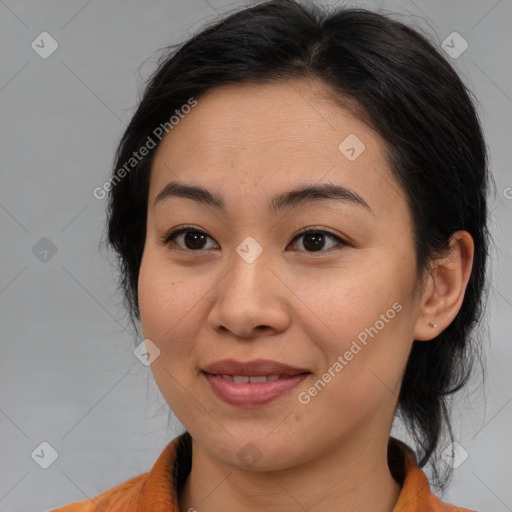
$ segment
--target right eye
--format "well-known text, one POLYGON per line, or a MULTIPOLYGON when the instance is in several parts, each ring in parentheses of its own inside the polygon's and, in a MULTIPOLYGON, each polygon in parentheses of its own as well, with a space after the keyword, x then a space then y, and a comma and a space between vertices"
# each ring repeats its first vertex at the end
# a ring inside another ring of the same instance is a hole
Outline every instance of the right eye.
POLYGON ((196 251, 210 249, 213 247, 205 247, 206 241, 209 237, 212 241, 213 239, 204 232, 200 230, 187 227, 181 227, 170 232, 165 238, 164 242, 167 246, 172 243, 178 245, 179 249, 198 252, 196 251))

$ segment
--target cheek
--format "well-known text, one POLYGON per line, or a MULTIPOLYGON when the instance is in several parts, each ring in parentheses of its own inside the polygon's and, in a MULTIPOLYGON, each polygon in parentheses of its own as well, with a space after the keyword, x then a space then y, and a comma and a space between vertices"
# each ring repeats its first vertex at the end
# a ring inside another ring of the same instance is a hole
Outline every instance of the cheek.
POLYGON ((138 294, 142 330, 144 338, 149 339, 159 347, 160 353, 151 365, 151 370, 156 383, 162 395, 175 414, 181 416, 190 404, 190 395, 183 390, 192 389, 194 374, 190 370, 193 366, 195 330, 200 325, 196 318, 198 308, 193 309, 199 300, 193 292, 193 285, 185 287, 187 280, 166 268, 153 252, 147 250, 144 254, 139 273, 138 294))
POLYGON ((343 273, 343 278, 327 280, 314 288, 302 279, 298 294, 311 309, 307 313, 308 338, 316 341, 318 354, 323 366, 317 369, 321 374, 321 381, 317 387, 322 387, 322 381, 331 390, 329 400, 339 403, 345 403, 349 406, 372 402, 371 396, 376 398, 388 395, 398 382, 406 362, 412 341, 414 302, 411 292, 415 279, 414 264, 398 265, 396 258, 376 258, 360 258, 366 263, 355 272, 343 273))
POLYGON ((371 417, 390 410, 399 392, 400 380, 406 363, 409 350, 407 314, 402 304, 395 302, 375 311, 383 311, 377 315, 366 312, 355 314, 343 322, 339 322, 338 335, 322 339, 323 364, 313 379, 298 391, 303 393, 297 397, 307 418, 307 411, 313 417, 317 418, 317 424, 322 423, 324 429, 336 436, 341 430, 347 432, 368 422, 371 417))
POLYGON ((187 281, 178 275, 167 265, 163 264, 150 250, 144 254, 140 269, 138 285, 138 296, 142 328, 144 337, 152 340, 163 353, 188 350, 187 343, 190 343, 190 335, 185 337, 184 332, 188 332, 187 328, 193 315, 194 307, 198 304, 201 294, 196 280, 187 281))
POLYGON ((396 306, 393 310, 393 304, 398 303, 404 308, 406 302, 410 302, 410 291, 414 282, 413 269, 409 270, 397 264, 392 255, 384 256, 368 250, 366 254, 359 253, 353 257, 354 261, 348 258, 343 261, 343 267, 329 269, 328 276, 315 273, 303 273, 290 279, 293 283, 293 293, 299 300, 293 300, 304 314, 296 321, 318 331, 310 338, 330 340, 327 345, 334 350, 343 349, 346 342, 373 325, 378 321, 379 330, 385 325, 396 323, 396 306))

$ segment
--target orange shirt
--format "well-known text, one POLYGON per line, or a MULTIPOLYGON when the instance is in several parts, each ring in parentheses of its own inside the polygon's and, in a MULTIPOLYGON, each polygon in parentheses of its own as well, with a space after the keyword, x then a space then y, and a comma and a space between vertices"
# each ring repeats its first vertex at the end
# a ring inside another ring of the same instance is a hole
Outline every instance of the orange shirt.
MULTIPOLYGON (((49 512, 179 512, 178 501, 178 490, 190 473, 192 442, 189 432, 185 432, 170 442, 160 455, 151 470, 114 487, 89 500, 73 503, 49 512)), ((402 442, 391 437, 388 450, 390 469, 394 477, 401 485, 401 492, 393 512, 472 512, 467 509, 460 508, 445 503, 431 493, 426 476, 417 465, 413 452, 402 442)))

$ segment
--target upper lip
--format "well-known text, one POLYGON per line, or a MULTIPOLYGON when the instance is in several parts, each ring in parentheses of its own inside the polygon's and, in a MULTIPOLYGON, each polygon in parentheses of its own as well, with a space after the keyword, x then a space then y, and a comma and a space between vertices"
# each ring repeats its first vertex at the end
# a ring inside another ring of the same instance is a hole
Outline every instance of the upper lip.
POLYGON ((210 364, 201 369, 205 372, 211 374, 218 375, 249 376, 282 375, 296 375, 310 372, 305 369, 291 366, 286 364, 271 360, 261 359, 244 362, 231 359, 223 359, 210 364))

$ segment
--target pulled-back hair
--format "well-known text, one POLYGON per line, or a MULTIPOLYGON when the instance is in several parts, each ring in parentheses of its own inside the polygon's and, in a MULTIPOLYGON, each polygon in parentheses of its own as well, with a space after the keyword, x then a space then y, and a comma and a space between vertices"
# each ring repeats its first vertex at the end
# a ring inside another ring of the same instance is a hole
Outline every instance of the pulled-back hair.
POLYGON ((423 275, 431 261, 447 249, 451 234, 465 229, 472 236, 475 246, 473 267, 461 308, 452 323, 431 341, 414 341, 399 394, 397 410, 414 441, 420 468, 430 461, 433 465, 434 484, 441 488, 446 485, 448 473, 441 479, 435 465, 438 448, 445 432, 452 438, 448 402, 451 395, 466 384, 479 347, 475 325, 481 317, 486 278, 486 265, 489 237, 487 229, 487 191, 489 183, 486 150, 479 122, 471 97, 461 79, 440 53, 423 35, 390 17, 366 10, 349 8, 321 8, 310 3, 302 5, 292 0, 272 0, 234 13, 211 24, 182 45, 168 48, 147 85, 138 108, 120 142, 116 155, 108 207, 108 241, 118 254, 121 283, 128 308, 135 323, 140 319, 137 296, 137 283, 145 239, 150 170, 155 147, 120 180, 118 171, 145 143, 157 127, 169 121, 170 116, 193 98, 197 100, 206 92, 226 84, 265 83, 291 79, 312 78, 323 81, 332 91, 332 100, 341 106, 356 105, 357 114, 383 137, 391 172, 405 193, 412 216, 418 275, 423 275))

